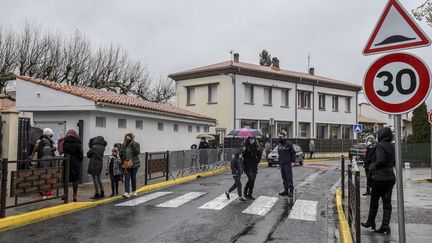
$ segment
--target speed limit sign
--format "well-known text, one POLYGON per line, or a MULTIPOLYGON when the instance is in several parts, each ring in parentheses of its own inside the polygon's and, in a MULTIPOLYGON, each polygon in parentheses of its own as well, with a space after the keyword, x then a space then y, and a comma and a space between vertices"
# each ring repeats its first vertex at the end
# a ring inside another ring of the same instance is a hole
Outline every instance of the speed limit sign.
POLYGON ((370 104, 380 111, 391 114, 399 114, 408 112, 414 109, 422 103, 427 97, 429 93, 431 84, 430 72, 426 64, 419 58, 410 54, 404 53, 396 53, 384 56, 375 61, 369 68, 365 76, 363 86, 366 97, 370 104))

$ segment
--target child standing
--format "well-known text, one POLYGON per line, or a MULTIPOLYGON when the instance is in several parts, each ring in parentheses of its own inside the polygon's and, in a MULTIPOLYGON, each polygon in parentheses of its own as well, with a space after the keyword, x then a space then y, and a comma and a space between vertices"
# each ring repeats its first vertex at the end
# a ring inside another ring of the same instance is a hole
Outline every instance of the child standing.
POLYGON ((119 195, 118 188, 119 180, 120 182, 123 172, 121 166, 122 161, 119 155, 119 151, 117 147, 113 147, 112 152, 107 162, 107 168, 106 175, 108 175, 109 174, 111 182, 112 193, 110 197, 111 197, 119 195))
POLYGON ((242 159, 241 157, 241 153, 237 152, 231 162, 231 167, 233 178, 235 183, 233 185, 229 190, 225 192, 227 199, 231 199, 229 194, 237 188, 238 193, 240 202, 241 201, 246 201, 246 199, 242 196, 242 192, 241 175, 243 171, 241 163, 242 159))

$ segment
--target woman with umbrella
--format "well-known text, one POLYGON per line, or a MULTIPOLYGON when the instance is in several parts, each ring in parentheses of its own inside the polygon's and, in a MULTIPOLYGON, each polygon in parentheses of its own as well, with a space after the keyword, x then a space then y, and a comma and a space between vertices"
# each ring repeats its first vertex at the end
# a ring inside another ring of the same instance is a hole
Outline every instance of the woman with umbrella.
POLYGON ((248 180, 244 189, 244 197, 251 200, 255 200, 256 199, 252 196, 258 167, 258 163, 260 162, 262 154, 262 150, 259 144, 254 137, 248 137, 243 148, 244 167, 244 171, 248 179, 248 180))

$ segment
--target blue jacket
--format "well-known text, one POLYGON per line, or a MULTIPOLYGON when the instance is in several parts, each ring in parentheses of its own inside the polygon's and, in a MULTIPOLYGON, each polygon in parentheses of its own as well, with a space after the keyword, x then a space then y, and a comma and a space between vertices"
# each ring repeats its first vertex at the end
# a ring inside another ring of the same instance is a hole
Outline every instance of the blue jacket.
POLYGON ((279 162, 281 164, 290 164, 294 162, 295 162, 296 157, 296 153, 292 143, 291 142, 284 139, 284 140, 281 141, 278 146, 279 162))
POLYGON ((244 173, 243 172, 242 160, 239 155, 240 155, 240 153, 236 153, 234 158, 231 161, 231 165, 232 175, 236 175, 239 176, 244 173))

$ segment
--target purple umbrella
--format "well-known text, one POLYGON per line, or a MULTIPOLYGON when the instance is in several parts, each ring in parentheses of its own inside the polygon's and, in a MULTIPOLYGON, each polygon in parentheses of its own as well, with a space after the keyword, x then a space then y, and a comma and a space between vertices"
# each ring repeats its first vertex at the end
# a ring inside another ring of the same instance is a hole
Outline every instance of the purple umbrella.
POLYGON ((236 129, 231 131, 227 136, 241 137, 245 138, 250 137, 260 137, 262 136, 261 132, 256 129, 240 128, 242 129, 236 129))

